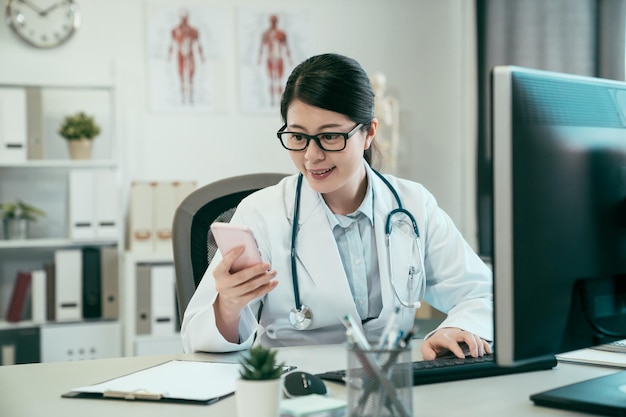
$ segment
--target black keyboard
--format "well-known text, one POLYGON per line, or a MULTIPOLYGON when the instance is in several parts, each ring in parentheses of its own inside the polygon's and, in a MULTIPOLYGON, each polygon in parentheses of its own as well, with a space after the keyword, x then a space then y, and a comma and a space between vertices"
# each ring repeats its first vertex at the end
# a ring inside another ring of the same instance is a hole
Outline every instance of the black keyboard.
MULTIPOLYGON (((496 364, 493 355, 486 355, 478 358, 468 357, 462 359, 451 356, 440 357, 429 361, 418 361, 412 362, 413 376, 413 386, 436 383, 501 375, 549 369, 553 368, 557 363, 556 358, 552 357, 513 367, 501 367, 496 364)), ((345 382, 346 374, 346 370, 338 370, 317 374, 317 376, 325 380, 336 382, 345 382)))
POLYGON ((618 340, 613 342, 607 343, 592 347, 592 349, 600 350, 605 351, 621 353, 626 353, 626 339, 622 339, 624 340, 618 340))

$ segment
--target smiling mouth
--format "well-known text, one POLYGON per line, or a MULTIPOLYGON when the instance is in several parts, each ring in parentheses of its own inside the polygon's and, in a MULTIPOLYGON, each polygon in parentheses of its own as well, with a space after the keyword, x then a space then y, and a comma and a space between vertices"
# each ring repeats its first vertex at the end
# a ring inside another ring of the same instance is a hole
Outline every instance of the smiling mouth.
POLYGON ((321 176, 330 173, 334 168, 335 167, 331 168, 330 168, 322 170, 309 170, 309 173, 314 176, 321 176))

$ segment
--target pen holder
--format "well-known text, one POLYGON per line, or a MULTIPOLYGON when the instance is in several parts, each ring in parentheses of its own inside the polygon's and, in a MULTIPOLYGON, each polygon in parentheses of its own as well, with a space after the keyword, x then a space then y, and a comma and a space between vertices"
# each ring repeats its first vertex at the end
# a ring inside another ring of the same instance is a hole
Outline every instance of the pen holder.
POLYGON ((348 365, 346 378, 347 398, 348 402, 346 412, 346 417, 398 417, 412 417, 412 378, 411 347, 388 350, 373 350, 365 351, 355 347, 348 347, 348 365))

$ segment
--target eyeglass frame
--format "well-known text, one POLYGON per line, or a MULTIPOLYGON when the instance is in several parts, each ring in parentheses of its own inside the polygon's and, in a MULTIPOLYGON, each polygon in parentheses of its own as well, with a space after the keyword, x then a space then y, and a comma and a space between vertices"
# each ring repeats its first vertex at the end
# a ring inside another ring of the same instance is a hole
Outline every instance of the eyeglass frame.
POLYGON ((355 127, 347 133, 343 132, 322 132, 315 135, 309 135, 301 132, 289 131, 284 131, 288 125, 284 124, 276 133, 278 139, 281 144, 286 150, 298 152, 303 151, 307 149, 311 140, 315 141, 315 142, 320 149, 326 152, 338 152, 342 151, 346 148, 347 144, 347 140, 353 136, 358 130, 365 125, 362 123, 357 123, 355 127), (301 149, 291 149, 286 146, 280 136, 286 133, 288 133, 300 135, 306 138, 306 142, 305 146, 301 149), (341 135, 344 139, 344 146, 340 149, 327 149, 322 146, 321 141, 318 136, 323 135, 330 135, 341 135))

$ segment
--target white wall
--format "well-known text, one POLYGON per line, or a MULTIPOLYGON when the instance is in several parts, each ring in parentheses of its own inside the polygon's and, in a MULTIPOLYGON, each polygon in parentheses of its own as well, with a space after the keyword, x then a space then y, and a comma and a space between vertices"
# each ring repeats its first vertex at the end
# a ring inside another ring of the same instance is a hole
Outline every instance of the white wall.
POLYGON ((208 0, 191 3, 224 6, 229 12, 228 32, 222 35, 231 38, 233 47, 224 57, 228 70, 222 85, 232 92, 221 114, 166 115, 151 113, 149 109, 146 57, 145 7, 148 1, 128 0, 78 0, 82 13, 82 24, 74 38, 62 47, 51 50, 36 50, 17 39, 4 24, 0 26, 0 83, 55 84, 88 84, 114 82, 117 90, 118 132, 125 186, 133 179, 179 180, 195 180, 201 185, 226 176, 263 171, 294 172, 288 156, 278 145, 274 133, 280 126, 280 116, 253 116, 240 114, 238 100, 236 11, 240 6, 308 7, 313 24, 314 53, 338 52, 357 58, 368 72, 381 71, 387 75, 388 93, 400 100, 402 148, 401 175, 424 183, 432 191, 471 243, 475 246, 474 169, 474 93, 473 10, 470 2, 463 0, 333 0, 304 1, 208 0))

